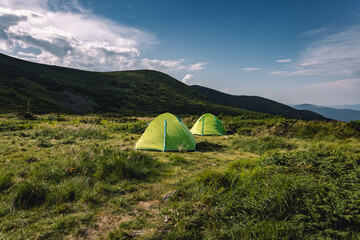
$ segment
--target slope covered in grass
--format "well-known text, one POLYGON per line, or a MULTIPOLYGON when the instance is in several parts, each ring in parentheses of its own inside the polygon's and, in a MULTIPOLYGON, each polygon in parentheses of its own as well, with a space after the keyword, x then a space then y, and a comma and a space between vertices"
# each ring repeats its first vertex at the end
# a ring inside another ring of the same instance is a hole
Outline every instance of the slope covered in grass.
POLYGON ((259 97, 247 97, 247 102, 240 105, 225 101, 221 98, 209 96, 195 88, 188 86, 166 74, 157 71, 145 70, 114 72, 92 72, 28 62, 0 54, 0 112, 26 111, 30 100, 30 110, 37 113, 57 112, 62 113, 88 113, 113 112, 130 115, 143 115, 170 112, 177 114, 202 114, 208 112, 215 114, 223 113, 233 115, 252 114, 260 117, 265 115, 253 111, 278 115, 282 115, 289 118, 318 119, 325 119, 319 115, 303 111, 299 111, 273 101, 261 98, 263 101, 258 101, 259 97), (266 103, 265 108, 261 107, 266 103))
POLYGON ((220 104, 226 105, 239 108, 243 108, 249 110, 257 112, 267 113, 273 115, 280 115, 289 118, 294 118, 308 120, 325 120, 325 118, 319 114, 306 110, 298 110, 284 104, 278 103, 278 102, 261 97, 255 96, 237 96, 228 94, 208 88, 200 86, 194 85, 192 88, 208 97, 210 100, 215 101, 220 104))
MULTIPOLYGON (((280 118, 254 119, 226 116, 221 118, 230 134, 229 136, 196 136, 197 152, 158 152, 133 150, 134 146, 152 117, 123 117, 107 115, 20 115, 8 114, 0 117, 0 235, 5 239, 218 239, 322 239, 359 239, 359 204, 360 122, 349 123, 291 120, 280 118)), ((183 116, 182 120, 190 128, 198 116, 183 116)))

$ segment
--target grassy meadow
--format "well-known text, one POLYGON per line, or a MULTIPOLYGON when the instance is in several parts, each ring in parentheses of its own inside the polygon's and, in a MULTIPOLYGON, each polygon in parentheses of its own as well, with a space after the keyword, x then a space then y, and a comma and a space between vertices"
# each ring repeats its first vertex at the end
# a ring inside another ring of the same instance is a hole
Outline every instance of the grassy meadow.
MULTIPOLYGON (((349 123, 293 120, 266 116, 253 119, 245 115, 236 117, 223 115, 217 116, 225 123, 229 136, 195 136, 197 143, 197 152, 170 152, 134 151, 134 145, 153 117, 125 117, 111 114, 97 115, 62 115, 56 114, 36 115, 24 113, 0 115, 0 239, 359 239, 360 213, 360 121, 349 123)), ((189 129, 199 116, 180 116, 189 129)))

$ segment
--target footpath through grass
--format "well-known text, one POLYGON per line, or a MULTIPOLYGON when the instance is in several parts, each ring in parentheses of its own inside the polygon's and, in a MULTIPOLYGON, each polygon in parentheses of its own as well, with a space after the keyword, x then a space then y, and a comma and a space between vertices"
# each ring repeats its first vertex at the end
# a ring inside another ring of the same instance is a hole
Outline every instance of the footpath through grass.
MULTIPOLYGON (((229 136, 196 137, 198 152, 167 152, 133 151, 134 146, 151 118, 124 118, 116 116, 81 116, 12 114, 14 115, 0 115, 0 239, 205 239, 358 239, 360 222, 360 167, 360 122, 309 122, 277 118, 263 119, 250 119, 222 116, 222 120, 231 132, 229 136)), ((190 128, 198 116, 187 116, 182 118, 190 128)))

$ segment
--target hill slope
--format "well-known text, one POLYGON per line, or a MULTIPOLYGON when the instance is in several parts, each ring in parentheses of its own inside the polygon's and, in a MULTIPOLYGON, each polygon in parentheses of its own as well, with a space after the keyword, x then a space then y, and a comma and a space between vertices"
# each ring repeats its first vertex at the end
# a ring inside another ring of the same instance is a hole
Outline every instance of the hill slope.
POLYGON ((241 114, 248 111, 211 103, 197 93, 190 87, 163 73, 149 70, 110 72, 105 73, 84 71, 60 67, 32 63, 0 54, 0 109, 10 111, 26 109, 27 101, 30 100, 30 107, 33 112, 105 112, 116 112, 128 114, 139 114, 160 113, 168 111, 175 113, 201 113, 207 111, 218 113, 223 112, 230 114, 241 114))
POLYGON ((80 113, 99 112, 116 112, 124 114, 155 114, 169 111, 176 114, 182 113, 199 114, 206 112, 211 112, 215 114, 222 113, 236 115, 245 113, 259 115, 249 111, 254 111, 276 115, 282 115, 289 118, 314 119, 325 119, 321 116, 307 111, 299 111, 279 103, 259 97, 237 97, 200 87, 191 87, 161 72, 146 70, 111 72, 92 72, 28 62, 0 54, 0 111, 9 111, 26 110, 28 101, 30 101, 30 107, 32 111, 37 113, 56 112, 80 113), (227 101, 228 98, 233 99, 247 99, 242 105, 238 101, 227 101), (217 95, 209 94, 209 91, 217 95))
POLYGON ((253 111, 272 114, 273 115, 281 115, 288 118, 295 118, 308 120, 311 119, 324 119, 324 117, 316 113, 310 111, 304 110, 297 110, 291 107, 284 104, 279 103, 275 101, 260 97, 254 96, 237 96, 224 93, 208 88, 196 85, 195 84, 192 88, 208 97, 211 100, 215 101, 220 104, 226 105, 239 108, 244 108, 253 111))
POLYGON ((329 118, 341 121, 349 122, 350 121, 360 120, 360 111, 358 111, 350 109, 338 109, 327 107, 320 106, 309 104, 300 104, 302 105, 297 105, 293 107, 300 110, 307 110, 315 112, 329 118))

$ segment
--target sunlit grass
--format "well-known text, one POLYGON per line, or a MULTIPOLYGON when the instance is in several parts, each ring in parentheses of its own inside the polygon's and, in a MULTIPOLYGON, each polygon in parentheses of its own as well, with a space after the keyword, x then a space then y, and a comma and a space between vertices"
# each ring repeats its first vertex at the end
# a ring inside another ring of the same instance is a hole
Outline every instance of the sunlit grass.
MULTIPOLYGON (((119 117, 99 115, 78 116, 53 114, 32 116, 0 115, 0 230, 5 239, 79 239, 99 238, 120 239, 124 238, 149 239, 250 239, 349 238, 356 239, 359 235, 358 222, 359 176, 360 143, 357 123, 309 122, 277 118, 264 120, 245 120, 224 116, 225 126, 230 126, 229 136, 196 136, 198 152, 171 152, 135 151, 134 146, 152 117, 119 117), (162 202, 163 197, 172 193, 170 197, 162 202)), ((198 116, 187 116, 182 120, 190 127, 198 116)))

